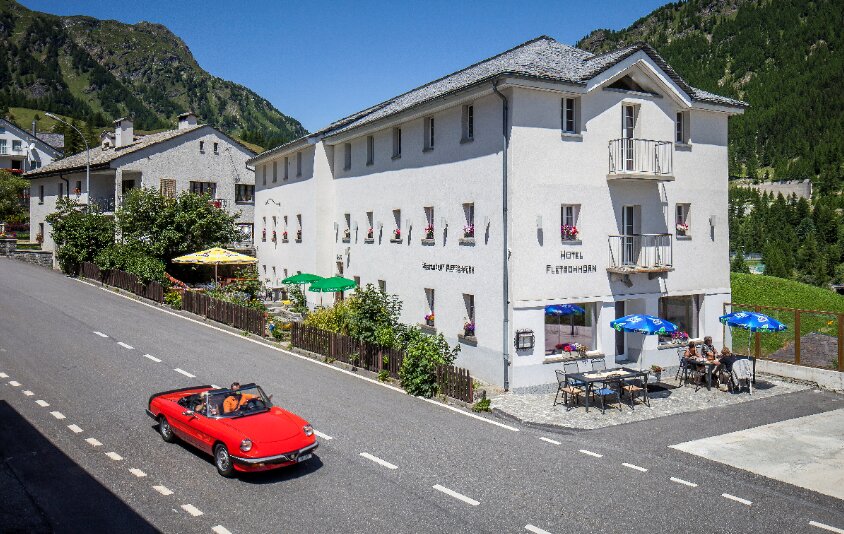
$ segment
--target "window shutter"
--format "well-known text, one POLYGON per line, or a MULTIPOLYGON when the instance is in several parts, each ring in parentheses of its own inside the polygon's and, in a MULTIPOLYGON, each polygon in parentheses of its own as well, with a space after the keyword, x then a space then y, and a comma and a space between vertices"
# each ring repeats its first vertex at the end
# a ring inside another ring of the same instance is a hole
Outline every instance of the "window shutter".
POLYGON ((171 198, 175 198, 176 194, 176 179, 166 179, 162 178, 160 181, 160 192, 164 197, 171 198))

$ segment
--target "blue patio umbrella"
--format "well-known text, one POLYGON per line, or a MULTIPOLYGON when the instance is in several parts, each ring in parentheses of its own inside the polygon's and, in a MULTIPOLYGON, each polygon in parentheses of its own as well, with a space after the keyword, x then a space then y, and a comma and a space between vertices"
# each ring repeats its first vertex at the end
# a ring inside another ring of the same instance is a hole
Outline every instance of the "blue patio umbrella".
MULTIPOLYGON (((772 317, 756 312, 740 311, 721 316, 719 319, 725 326, 740 328, 752 332, 780 332, 786 330, 787 326, 772 317)), ((750 336, 748 336, 748 355, 750 351, 750 336)))
MULTIPOLYGON (((639 314, 633 314, 614 320, 610 324, 616 331, 634 332, 646 335, 662 335, 669 334, 678 330, 677 325, 671 322, 661 318, 649 315, 639 314)), ((640 370, 642 366, 642 360, 640 357, 639 362, 640 370)))
MULTIPOLYGON (((560 317, 564 315, 571 315, 571 334, 574 334, 573 316, 576 314, 584 314, 586 309, 574 304, 554 304, 552 305, 545 306, 545 315, 551 315, 560 317)), ((561 331, 558 327, 558 343, 561 343, 561 331)), ((558 326, 561 324, 559 321, 558 326)))

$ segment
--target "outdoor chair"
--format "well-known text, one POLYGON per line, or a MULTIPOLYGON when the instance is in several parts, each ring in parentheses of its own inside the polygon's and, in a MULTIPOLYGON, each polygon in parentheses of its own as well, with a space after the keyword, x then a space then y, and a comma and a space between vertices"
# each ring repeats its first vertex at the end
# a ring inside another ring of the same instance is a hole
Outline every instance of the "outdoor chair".
POLYGON ((553 406, 557 405, 560 394, 562 393, 563 399, 563 403, 566 407, 566 411, 570 410, 569 401, 570 396, 576 404, 579 398, 584 394, 584 390, 581 388, 573 386, 567 383, 566 374, 563 370, 556 369, 555 371, 558 382, 558 387, 553 406))
POLYGON ((732 365, 732 379, 740 393, 742 386, 742 382, 746 383, 749 392, 752 396, 752 380, 753 374, 751 361, 747 359, 736 360, 732 365))
POLYGON ((603 358, 599 358, 597 359, 593 359, 590 361, 592 368, 593 371, 602 371, 606 369, 606 363, 604 359, 603 358))
POLYGON ((621 411, 621 398, 620 390, 613 389, 609 384, 603 384, 599 387, 594 387, 591 391, 593 399, 600 398, 600 404, 603 415, 605 413, 607 398, 610 397, 615 396, 617 401, 616 403, 618 407, 619 411, 621 411))
POLYGON ((622 397, 625 393, 628 395, 631 409, 634 409, 635 399, 636 396, 641 396, 643 404, 644 402, 650 408, 649 398, 646 392, 645 386, 639 379, 625 380, 620 383, 620 393, 622 397))
POLYGON ((680 387, 681 386, 685 385, 690 377, 697 381, 705 376, 705 372, 701 372, 693 363, 688 362, 684 356, 685 352, 685 348, 679 348, 677 352, 678 353, 679 365, 677 373, 675 377, 679 382, 680 387))
MULTIPOLYGON (((572 374, 580 372, 578 365, 576 361, 568 361, 563 363, 563 369, 566 375, 572 374)), ((578 380, 570 380, 569 383, 575 386, 584 386, 583 382, 578 380)))

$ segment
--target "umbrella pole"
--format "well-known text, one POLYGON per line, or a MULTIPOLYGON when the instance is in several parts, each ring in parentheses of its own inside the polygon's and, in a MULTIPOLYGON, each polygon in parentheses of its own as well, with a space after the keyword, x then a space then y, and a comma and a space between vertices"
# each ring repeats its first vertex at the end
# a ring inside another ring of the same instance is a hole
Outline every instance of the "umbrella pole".
POLYGON ((219 285, 218 282, 218 264, 216 263, 214 264, 215 270, 215 285, 219 285))

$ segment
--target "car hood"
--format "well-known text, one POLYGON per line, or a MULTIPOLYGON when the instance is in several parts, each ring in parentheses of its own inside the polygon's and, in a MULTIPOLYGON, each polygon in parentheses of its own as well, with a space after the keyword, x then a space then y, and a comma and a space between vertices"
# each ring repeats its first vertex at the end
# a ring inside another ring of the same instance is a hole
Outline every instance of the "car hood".
POLYGON ((297 436, 304 436, 303 427, 307 422, 297 416, 278 407, 274 407, 265 412, 236 418, 222 418, 217 421, 242 434, 242 438, 248 438, 255 443, 267 444, 280 441, 284 441, 297 436))

